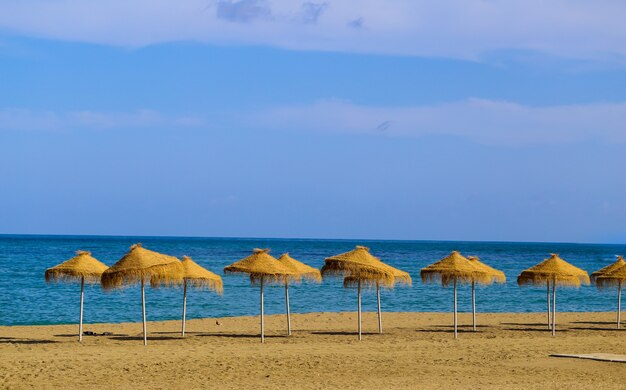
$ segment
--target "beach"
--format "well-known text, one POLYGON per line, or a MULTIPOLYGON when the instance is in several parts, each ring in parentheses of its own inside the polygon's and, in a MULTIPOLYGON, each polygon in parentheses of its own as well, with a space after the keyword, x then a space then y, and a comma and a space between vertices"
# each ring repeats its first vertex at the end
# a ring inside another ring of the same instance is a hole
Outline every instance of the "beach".
POLYGON ((547 330, 545 313, 503 313, 478 315, 479 332, 471 332, 471 313, 461 313, 459 339, 452 339, 452 313, 383 313, 384 335, 378 334, 376 313, 366 312, 363 318, 363 342, 356 338, 356 312, 297 314, 292 315, 293 336, 285 336, 285 315, 266 316, 266 344, 261 344, 259 336, 259 318, 254 316, 196 319, 187 320, 187 337, 180 338, 180 321, 148 322, 149 346, 142 346, 141 323, 86 324, 84 330, 98 333, 111 332, 105 336, 85 336, 82 343, 77 343, 77 325, 15 326, 0 326, 0 387, 11 389, 34 388, 240 388, 301 388, 306 389, 339 388, 365 389, 414 388, 551 389, 555 388, 586 389, 593 387, 604 389, 622 389, 626 380, 626 365, 588 360, 549 357, 549 354, 626 353, 626 333, 615 328, 615 313, 557 313, 557 334, 553 338, 547 330))

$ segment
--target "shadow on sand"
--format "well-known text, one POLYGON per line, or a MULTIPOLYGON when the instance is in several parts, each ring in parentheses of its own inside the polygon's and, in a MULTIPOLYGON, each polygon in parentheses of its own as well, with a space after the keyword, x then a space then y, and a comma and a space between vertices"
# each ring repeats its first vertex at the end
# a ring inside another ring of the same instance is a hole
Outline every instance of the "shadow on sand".
POLYGON ((52 340, 30 339, 23 339, 7 337, 0 337, 0 344, 20 344, 29 345, 42 344, 46 344, 59 343, 56 341, 52 340))
MULTIPOLYGON (((127 341, 141 341, 143 340, 143 336, 109 336, 108 338, 112 340, 127 341)), ((157 336, 148 336, 147 339, 149 341, 159 341, 176 340, 180 340, 182 337, 157 336)))
POLYGON ((576 324, 596 325, 611 325, 616 326, 617 321, 573 321, 569 323, 576 324))
MULTIPOLYGON (((315 332, 311 332, 311 334, 322 335, 343 336, 358 336, 358 331, 313 331, 315 332)), ((379 335, 377 332, 362 332, 361 334, 364 336, 379 335)))
MULTIPOLYGON (((441 328, 446 328, 452 330, 453 330, 453 325, 433 325, 430 327, 441 328)), ((466 328, 472 329, 472 325, 470 324, 465 324, 461 325, 457 325, 458 330, 459 329, 466 328)), ((493 326, 485 325, 478 325, 475 327, 480 328, 489 328, 493 326)))
MULTIPOLYGON (((449 329, 417 329, 414 331, 421 333, 446 333, 450 334, 454 333, 453 327, 449 329)), ((475 333, 479 333, 478 331, 476 332, 470 329, 462 329, 458 328, 456 333, 469 333, 467 334, 475 333)))
POLYGON ((613 328, 609 328, 591 327, 571 327, 568 329, 577 330, 581 330, 596 331, 615 332, 620 332, 624 330, 623 328, 621 329, 617 329, 613 323, 614 327, 613 328))
MULTIPOLYGON (((181 335, 181 331, 162 331, 158 332, 150 332, 153 334, 172 335, 181 335)), ((188 335, 201 335, 205 333, 206 332, 193 332, 185 331, 185 334, 188 335)))
POLYGON ((542 323, 525 323, 507 322, 502 322, 499 324, 504 325, 510 325, 529 326, 542 326, 547 328, 548 325, 546 320, 546 322, 542 323))
MULTIPOLYGON (((551 333, 551 330, 548 329, 546 324, 546 328, 502 328, 502 330, 513 331, 535 332, 537 332, 551 333)), ((559 328, 558 323, 557 325, 556 332, 559 333, 563 332, 567 332, 570 330, 567 328, 559 328)))
MULTIPOLYGON (((83 338, 98 337, 102 337, 121 336, 129 336, 126 334, 117 334, 111 333, 109 334, 83 334, 83 338)), ((78 334, 55 334, 54 337, 67 338, 78 338, 78 334)))
MULTIPOLYGON (((226 333, 203 333, 197 335, 200 337, 214 337, 237 338, 242 338, 259 339, 261 338, 260 334, 246 334, 226 333)), ((287 338, 287 335, 265 335, 264 338, 287 338)))

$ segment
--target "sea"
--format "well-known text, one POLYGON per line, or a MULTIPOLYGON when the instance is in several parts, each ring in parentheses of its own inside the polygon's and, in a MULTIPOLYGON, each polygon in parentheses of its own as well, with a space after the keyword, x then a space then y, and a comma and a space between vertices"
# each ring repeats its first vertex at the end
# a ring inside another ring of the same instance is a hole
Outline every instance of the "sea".
MULTIPOLYGON (((44 270, 73 257, 76 250, 88 250, 96 258, 110 266, 126 253, 132 244, 141 243, 145 248, 179 257, 190 256, 199 264, 223 277, 224 292, 221 296, 206 290, 188 290, 187 318, 259 315, 259 287, 251 285, 247 275, 223 275, 223 267, 250 254, 253 248, 269 248, 275 257, 287 251, 292 257, 320 269, 326 257, 351 250, 357 245, 368 246, 372 253, 386 263, 411 273, 413 286, 399 286, 381 292, 382 310, 388 312, 450 312, 453 308, 453 291, 438 284, 422 284, 419 270, 456 250, 467 256, 476 255, 484 262, 505 272, 507 284, 478 287, 476 300, 478 312, 540 312, 545 310, 546 289, 538 287, 519 287, 515 280, 519 273, 556 253, 566 260, 590 273, 615 261, 615 255, 626 254, 626 245, 550 243, 344 240, 309 239, 219 238, 76 236, 0 235, 0 325, 69 324, 78 322, 80 283, 45 283, 44 270)), ((85 287, 84 323, 141 322, 141 294, 138 285, 105 293, 96 283, 85 287)), ((357 311, 357 292, 354 288, 345 289, 340 278, 325 278, 320 284, 308 282, 290 286, 291 311, 295 313, 357 311)), ((597 290, 593 285, 576 288, 557 288, 557 311, 614 311, 616 307, 616 289, 597 290)), ((147 316, 150 321, 180 319, 182 310, 182 288, 147 288, 146 293, 147 316)), ((284 286, 270 286, 265 289, 265 309, 268 314, 285 313, 284 286)), ((458 292, 459 311, 471 312, 471 289, 463 285, 458 292)), ((376 295, 374 290, 363 290, 363 311, 376 311, 376 295)))

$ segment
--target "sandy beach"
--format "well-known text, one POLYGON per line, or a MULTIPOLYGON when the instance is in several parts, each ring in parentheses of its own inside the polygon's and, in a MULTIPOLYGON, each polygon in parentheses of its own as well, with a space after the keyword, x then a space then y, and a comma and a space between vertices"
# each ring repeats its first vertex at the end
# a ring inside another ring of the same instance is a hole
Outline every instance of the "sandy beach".
POLYGON ((384 335, 377 335, 376 313, 364 313, 364 339, 358 343, 356 336, 356 313, 311 313, 292 316, 294 335, 284 337, 285 316, 275 315, 266 317, 266 344, 259 343, 257 317, 208 318, 187 321, 187 338, 179 338, 179 321, 152 322, 148 323, 149 347, 142 346, 140 323, 85 325, 85 331, 114 333, 108 336, 86 336, 82 344, 76 341, 76 325, 0 327, 0 387, 10 389, 33 388, 299 388, 311 389, 332 388, 376 389, 387 388, 523 388, 622 389, 626 380, 626 364, 548 357, 554 353, 626 353, 626 333, 615 329, 615 313, 557 313, 558 331, 555 338, 546 330, 544 313, 518 314, 479 314, 479 332, 473 333, 469 326, 471 314, 460 314, 461 332, 457 341, 452 338, 450 313, 384 313, 384 335))

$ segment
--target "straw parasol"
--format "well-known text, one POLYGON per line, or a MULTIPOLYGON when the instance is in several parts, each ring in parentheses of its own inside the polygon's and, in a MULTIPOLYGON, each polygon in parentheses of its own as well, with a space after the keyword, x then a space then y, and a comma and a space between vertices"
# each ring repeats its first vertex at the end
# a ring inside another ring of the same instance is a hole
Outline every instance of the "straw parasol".
POLYGON ((183 283, 184 272, 182 263, 175 257, 166 255, 143 248, 140 244, 134 244, 130 249, 121 259, 103 273, 101 280, 103 288, 107 290, 140 283, 142 300, 143 330, 144 345, 147 345, 146 313, 145 306, 145 284, 146 280, 150 281, 152 285, 171 285, 183 283))
MULTIPOLYGON (((321 279, 321 274, 319 270, 292 258, 288 253, 285 253, 277 259, 280 263, 295 273, 295 275, 290 278, 295 281, 300 281, 302 278, 320 283, 321 279)), ((286 303, 287 323, 288 335, 291 335, 290 305, 289 305, 289 277, 285 282, 285 293, 286 303)))
POLYGON ((221 295, 223 292, 223 283, 220 276, 202 267, 196 263, 188 256, 183 256, 182 264, 184 271, 183 294, 183 303, 182 324, 181 335, 185 337, 186 315, 187 286, 203 289, 205 288, 215 292, 221 295))
POLYGON ((378 286, 393 287, 396 279, 390 269, 391 267, 387 266, 369 252, 369 248, 362 246, 357 246, 354 250, 330 257, 325 259, 325 264, 321 270, 322 276, 333 275, 338 275, 345 276, 344 281, 344 287, 352 286, 356 284, 358 291, 357 296, 358 316, 358 339, 362 340, 361 311, 361 286, 378 286))
POLYGON ((581 283, 586 284, 590 283, 589 277, 586 271, 574 266, 562 259, 556 254, 551 254, 551 257, 536 265, 522 272, 517 279, 518 285, 547 285, 548 317, 548 326, 550 329, 550 299, 549 294, 550 284, 552 284, 552 316, 551 323, 552 334, 554 337, 556 323, 555 319, 556 311, 556 285, 579 287, 581 283))
MULTIPOLYGON (((391 273, 394 277, 394 287, 396 283, 409 286, 412 285, 412 279, 409 273, 399 269, 393 267, 383 262, 376 258, 380 262, 379 266, 384 269, 391 273)), ((376 283, 377 297, 377 304, 378 322, 379 334, 382 334, 382 323, 381 300, 380 290, 381 288, 380 283, 376 283)), ((362 276, 356 277, 352 275, 344 278, 344 287, 351 287, 358 285, 358 279, 365 280, 369 277, 362 276)))
POLYGON ((625 265, 626 265, 626 261, 624 261, 623 257, 619 255, 617 255, 617 260, 614 262, 594 272, 590 275, 590 279, 591 283, 595 283, 597 277, 602 276, 606 274, 609 274, 625 265))
POLYGON ((79 331, 79 341, 82 341, 83 331, 83 315, 84 287, 85 281, 92 283, 98 282, 102 274, 108 267, 103 263, 91 256, 91 252, 78 250, 76 256, 54 267, 50 268, 45 271, 45 278, 46 282, 68 281, 76 281, 80 280, 81 285, 80 300, 79 331))
POLYGON ((626 263, 622 256, 617 256, 617 260, 613 263, 591 274, 591 280, 595 283, 598 288, 602 288, 617 285, 617 328, 619 329, 621 325, 621 291, 623 282, 626 280, 626 263))
POLYGON ((506 278, 505 274, 501 271, 491 267, 481 262, 479 258, 475 256, 469 256, 468 259, 473 266, 479 270, 484 272, 487 275, 482 275, 474 279, 471 284, 472 290, 472 309, 473 327, 473 331, 477 331, 476 324, 476 314, 475 291, 475 287, 476 283, 485 285, 489 285, 495 282, 498 283, 506 283, 506 278))
POLYGON ((296 273, 285 266, 269 254, 270 249, 260 249, 256 248, 251 255, 224 268, 224 273, 245 273, 250 275, 251 284, 260 284, 260 293, 261 341, 264 342, 264 290, 264 282, 285 283, 289 277, 295 277, 296 273))
POLYGON ((471 262, 457 251, 453 251, 450 255, 422 269, 420 273, 421 278, 424 283, 431 282, 441 281, 443 287, 445 287, 452 283, 454 288, 454 338, 458 338, 457 323, 457 283, 471 283, 479 278, 486 277, 486 273, 473 266, 471 262))

